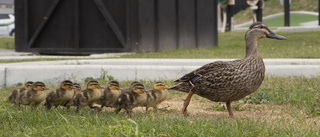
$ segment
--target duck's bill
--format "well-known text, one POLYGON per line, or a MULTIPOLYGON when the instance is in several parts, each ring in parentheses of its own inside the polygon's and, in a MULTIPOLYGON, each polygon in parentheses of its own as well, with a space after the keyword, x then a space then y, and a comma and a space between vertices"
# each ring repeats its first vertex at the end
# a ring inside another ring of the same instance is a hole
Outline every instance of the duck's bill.
POLYGON ((282 36, 276 34, 270 31, 270 32, 267 36, 267 38, 271 38, 281 40, 286 40, 286 38, 282 36))

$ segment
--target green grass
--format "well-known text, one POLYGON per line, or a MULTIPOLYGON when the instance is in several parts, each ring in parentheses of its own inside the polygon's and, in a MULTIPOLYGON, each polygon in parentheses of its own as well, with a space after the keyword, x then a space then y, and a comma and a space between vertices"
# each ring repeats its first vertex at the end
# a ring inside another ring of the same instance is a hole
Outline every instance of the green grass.
MULTIPOLYGON (((310 21, 314 21, 318 20, 318 17, 309 15, 295 14, 291 14, 290 17, 290 26, 300 26, 300 23, 308 22, 310 21)), ((263 23, 267 25, 269 28, 273 28, 282 27, 284 26, 284 16, 282 16, 284 15, 268 19, 263 20, 263 23)), ((245 26, 249 28, 250 25, 247 25, 249 26, 245 26)))
MULTIPOLYGON (((245 43, 244 39, 245 31, 235 31, 237 32, 223 33, 218 33, 218 47, 214 47, 198 49, 183 49, 171 50, 160 52, 156 52, 150 53, 142 52, 134 54, 126 55, 121 56, 120 58, 175 58, 204 59, 208 59, 213 58, 217 59, 221 58, 238 59, 245 57, 245 43)), ((277 33, 280 35, 285 36, 288 40, 279 40, 265 38, 258 41, 258 50, 263 58, 320 58, 320 45, 317 43, 320 43, 320 32, 303 32, 301 33, 277 33)), ((12 63, 16 62, 37 61, 45 61, 64 60, 62 59, 32 59, 30 60, 0 60, 0 63, 12 63)))
MULTIPOLYGON (((318 20, 318 17, 314 16, 305 15, 295 14, 291 14, 290 17, 290 26, 299 26, 299 24, 305 22, 314 21, 318 20)), ((269 27, 283 27, 284 25, 284 16, 279 16, 274 18, 263 20, 263 22, 269 27)))
MULTIPOLYGON (((305 32, 303 33, 277 33, 280 35, 285 36, 288 40, 279 40, 265 38, 258 41, 258 50, 263 58, 320 58, 320 45, 317 43, 320 43, 320 32, 305 32)), ((125 55, 121 58, 188 58, 192 59, 203 58, 229 58, 234 59, 243 58, 245 55, 245 43, 244 38, 245 32, 241 31, 239 32, 223 33, 219 33, 218 38, 218 42, 219 46, 215 47, 199 49, 184 49, 172 50, 154 53, 140 53, 129 55, 125 55)))
POLYGON ((14 49, 14 38, 12 37, 1 37, 0 40, 0 49, 14 49))
MULTIPOLYGON (((290 11, 303 11, 318 12, 318 1, 316 0, 292 0, 290 7, 290 11)), ((279 0, 267 0, 269 1, 265 1, 265 6, 263 10, 263 15, 264 17, 272 14, 284 12, 284 9, 280 4, 279 0)), ((241 11, 235 15, 234 16, 234 23, 237 24, 243 23, 245 22, 252 21, 252 10, 249 8, 246 9, 241 11)), ((282 25, 283 25, 283 23, 279 24, 282 25)))
MULTIPOLYGON (((153 112, 145 113, 145 111, 138 111, 130 118, 123 112, 116 114, 109 110, 98 113, 88 108, 81 109, 79 113, 75 113, 75 107, 69 110, 63 109, 52 109, 48 111, 41 105, 37 110, 33 110, 28 106, 24 106, 19 112, 14 105, 6 103, 5 100, 12 88, 0 89, 0 126, 0 135, 3 136, 319 136, 319 120, 319 108, 315 107, 316 100, 320 90, 319 77, 310 78, 296 77, 287 78, 277 77, 267 77, 258 91, 250 95, 250 100, 253 107, 261 103, 271 106, 283 106, 280 114, 273 113, 264 117, 258 115, 253 118, 248 117, 238 118, 234 120, 224 117, 218 117, 210 118, 202 116, 191 116, 186 118, 179 114, 180 110, 161 110, 157 112, 153 112), (267 100, 259 103, 259 99, 267 100), (273 119, 280 116, 282 119, 273 119)), ((172 91, 168 100, 187 95, 176 91, 172 91)), ((195 95, 191 103, 199 102, 205 102, 210 103, 212 102, 195 95)), ((154 81, 141 81, 149 88, 154 81)), ((129 85, 130 81, 121 81, 120 84, 124 87, 129 85)), ((245 113, 253 113, 266 110, 257 110, 249 110, 245 113)), ((172 85, 172 81, 165 81, 168 85, 172 85)), ((239 111, 234 111, 235 115, 239 115, 239 111)), ((107 81, 102 81, 99 83, 104 83, 107 81)), ((275 110, 269 109, 270 112, 275 110)))

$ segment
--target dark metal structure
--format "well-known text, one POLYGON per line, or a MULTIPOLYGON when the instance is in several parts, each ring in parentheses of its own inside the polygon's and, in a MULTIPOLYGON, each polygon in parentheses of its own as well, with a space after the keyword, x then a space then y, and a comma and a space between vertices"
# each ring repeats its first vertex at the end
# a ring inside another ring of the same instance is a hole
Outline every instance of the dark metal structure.
POLYGON ((284 26, 285 26, 289 27, 290 25, 290 4, 289 0, 284 0, 284 26))
POLYGON ((142 51, 151 52, 182 48, 197 48, 217 46, 217 0, 15 0, 16 32, 15 37, 16 51, 27 52, 36 52, 46 54, 85 54, 111 52, 125 52, 142 51))

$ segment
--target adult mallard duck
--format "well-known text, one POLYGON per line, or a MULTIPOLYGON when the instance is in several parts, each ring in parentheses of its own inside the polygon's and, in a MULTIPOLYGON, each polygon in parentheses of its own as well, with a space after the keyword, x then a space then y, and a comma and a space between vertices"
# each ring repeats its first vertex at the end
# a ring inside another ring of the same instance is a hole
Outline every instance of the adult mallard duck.
POLYGON ((262 58, 258 52, 257 47, 257 41, 262 38, 269 38, 281 40, 285 40, 286 38, 282 36, 277 35, 270 30, 268 28, 266 25, 260 22, 255 22, 250 26, 249 30, 245 33, 246 49, 246 54, 244 58, 239 60, 229 61, 219 61, 207 64, 183 76, 174 82, 177 82, 170 89, 189 93, 184 103, 184 106, 182 110, 182 114, 186 115, 186 111, 192 96, 194 94, 204 97, 212 101, 219 102, 226 102, 227 109, 229 113, 229 117, 233 117, 233 113, 231 109, 231 102, 238 100, 254 92, 258 89, 262 82, 265 76, 265 66, 262 58))

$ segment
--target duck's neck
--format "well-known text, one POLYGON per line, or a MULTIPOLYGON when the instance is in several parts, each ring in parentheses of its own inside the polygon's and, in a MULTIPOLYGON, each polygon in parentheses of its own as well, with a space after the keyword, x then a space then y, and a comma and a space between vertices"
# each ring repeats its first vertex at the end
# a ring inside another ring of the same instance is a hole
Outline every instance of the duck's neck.
POLYGON ((257 45, 257 41, 259 40, 255 39, 249 39, 247 36, 246 41, 246 54, 245 58, 249 57, 249 56, 254 54, 258 54, 257 45))

